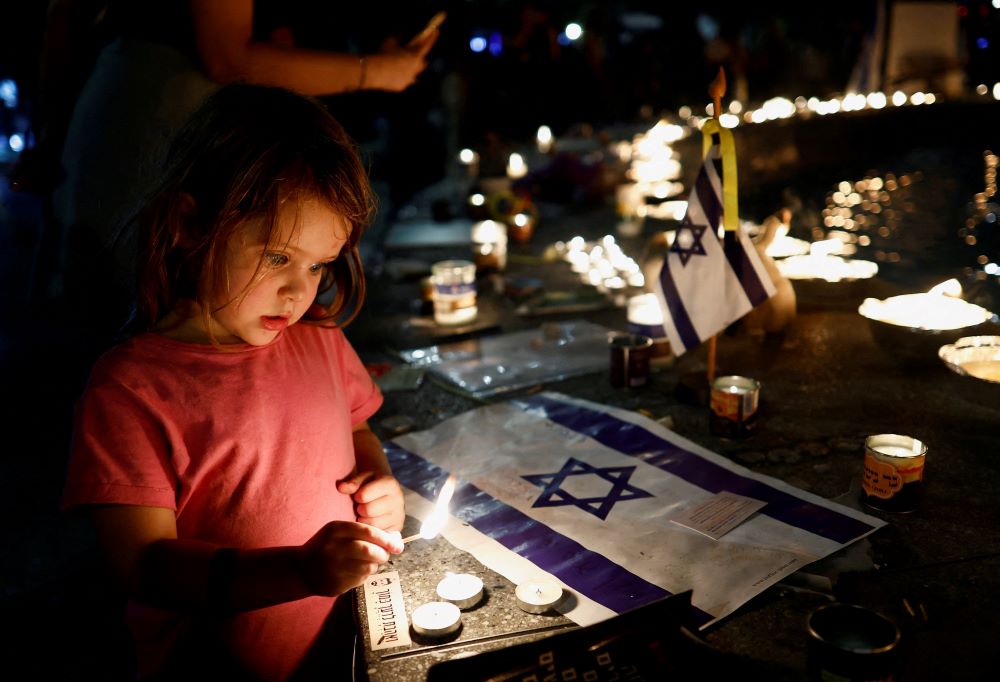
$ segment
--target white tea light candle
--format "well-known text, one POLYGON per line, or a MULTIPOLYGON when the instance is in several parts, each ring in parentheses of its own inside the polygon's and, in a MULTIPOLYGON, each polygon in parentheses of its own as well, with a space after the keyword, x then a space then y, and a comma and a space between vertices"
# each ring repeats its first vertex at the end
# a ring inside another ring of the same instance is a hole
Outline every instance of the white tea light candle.
POLYGON ((555 607, 562 600, 563 590, 561 586, 552 582, 544 581, 533 581, 518 585, 515 591, 518 606, 523 611, 534 614, 541 614, 555 607))
POLYGON ((467 574, 456 574, 449 572, 438 584, 436 590, 438 596, 443 600, 454 604, 460 609, 468 609, 479 603, 483 595, 483 581, 475 575, 467 574))
POLYGON ((411 617, 413 629, 417 634, 427 637, 442 637, 457 631, 461 624, 461 613, 458 607, 448 602, 429 602, 418 607, 414 610, 411 617))

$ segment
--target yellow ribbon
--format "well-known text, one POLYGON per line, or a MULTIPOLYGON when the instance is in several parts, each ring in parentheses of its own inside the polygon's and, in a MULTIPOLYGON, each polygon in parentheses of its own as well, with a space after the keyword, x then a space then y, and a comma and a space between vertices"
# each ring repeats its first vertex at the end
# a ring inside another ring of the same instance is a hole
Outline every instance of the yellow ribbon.
POLYGON ((706 121, 702 126, 703 142, 703 159, 708 155, 712 145, 711 139, 713 134, 719 134, 723 174, 722 180, 723 196, 723 222, 725 231, 736 231, 738 227, 738 197, 737 168, 734 141, 731 130, 721 126, 715 118, 706 121))

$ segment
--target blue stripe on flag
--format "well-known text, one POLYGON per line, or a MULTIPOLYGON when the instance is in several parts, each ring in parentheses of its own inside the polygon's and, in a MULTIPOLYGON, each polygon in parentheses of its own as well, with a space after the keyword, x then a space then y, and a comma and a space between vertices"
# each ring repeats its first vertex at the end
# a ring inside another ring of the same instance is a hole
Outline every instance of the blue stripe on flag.
POLYGON ((527 409, 540 409, 547 418, 629 456, 640 456, 643 461, 679 477, 714 494, 724 490, 767 502, 767 506, 759 512, 777 520, 840 543, 847 543, 873 530, 873 526, 825 507, 814 504, 756 480, 742 476, 664 439, 637 425, 617 418, 607 413, 541 396, 531 397, 513 401, 527 409))
POLYGON ((721 202, 714 189, 705 166, 703 165, 696 179, 695 186, 696 197, 707 220, 707 224, 712 235, 716 237, 723 210, 721 202))
MULTIPOLYGON (((602 555, 589 550, 578 543, 484 492, 468 482, 459 481, 450 505, 455 516, 552 575, 590 599, 618 613, 636 608, 671 595, 668 591, 635 575, 602 555)), ((449 473, 424 458, 405 449, 393 442, 385 442, 384 447, 395 477, 402 484, 433 503, 449 473)), ((692 606, 692 618, 699 627, 715 617, 692 606)))
POLYGON ((690 317, 685 309, 682 298, 678 291, 669 268, 669 253, 660 271, 660 282, 664 297, 673 325, 679 336, 685 350, 695 347, 700 343, 701 339, 694 327, 690 317))
POLYGON ((756 271, 737 234, 732 231, 726 231, 724 239, 724 251, 731 267, 740 282, 752 306, 756 307, 768 299, 768 294, 756 271))

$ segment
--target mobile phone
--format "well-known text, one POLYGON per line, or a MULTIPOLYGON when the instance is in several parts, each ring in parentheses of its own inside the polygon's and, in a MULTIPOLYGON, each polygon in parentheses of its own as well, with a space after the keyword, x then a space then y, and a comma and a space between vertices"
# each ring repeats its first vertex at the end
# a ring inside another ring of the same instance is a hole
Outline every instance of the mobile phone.
POLYGON ((433 15, 426 25, 410 42, 413 43, 422 41, 432 32, 440 27, 443 23, 447 16, 447 12, 441 11, 433 15))

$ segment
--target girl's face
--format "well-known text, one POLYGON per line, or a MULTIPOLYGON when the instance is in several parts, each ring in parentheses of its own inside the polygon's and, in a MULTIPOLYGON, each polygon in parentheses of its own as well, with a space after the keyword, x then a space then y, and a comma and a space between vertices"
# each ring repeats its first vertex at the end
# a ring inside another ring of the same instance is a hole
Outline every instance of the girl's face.
MULTIPOLYGON (((286 327, 298 322, 314 301, 325 265, 338 257, 348 238, 350 229, 345 219, 322 201, 310 199, 302 202, 286 204, 280 211, 276 233, 270 246, 265 246, 263 230, 248 228, 237 232, 226 250, 228 282, 216 296, 211 317, 211 331, 220 344, 245 343, 256 346, 270 344, 286 327)), ((202 316, 197 314, 182 325, 186 338, 210 344, 209 330, 205 329, 202 316)))

